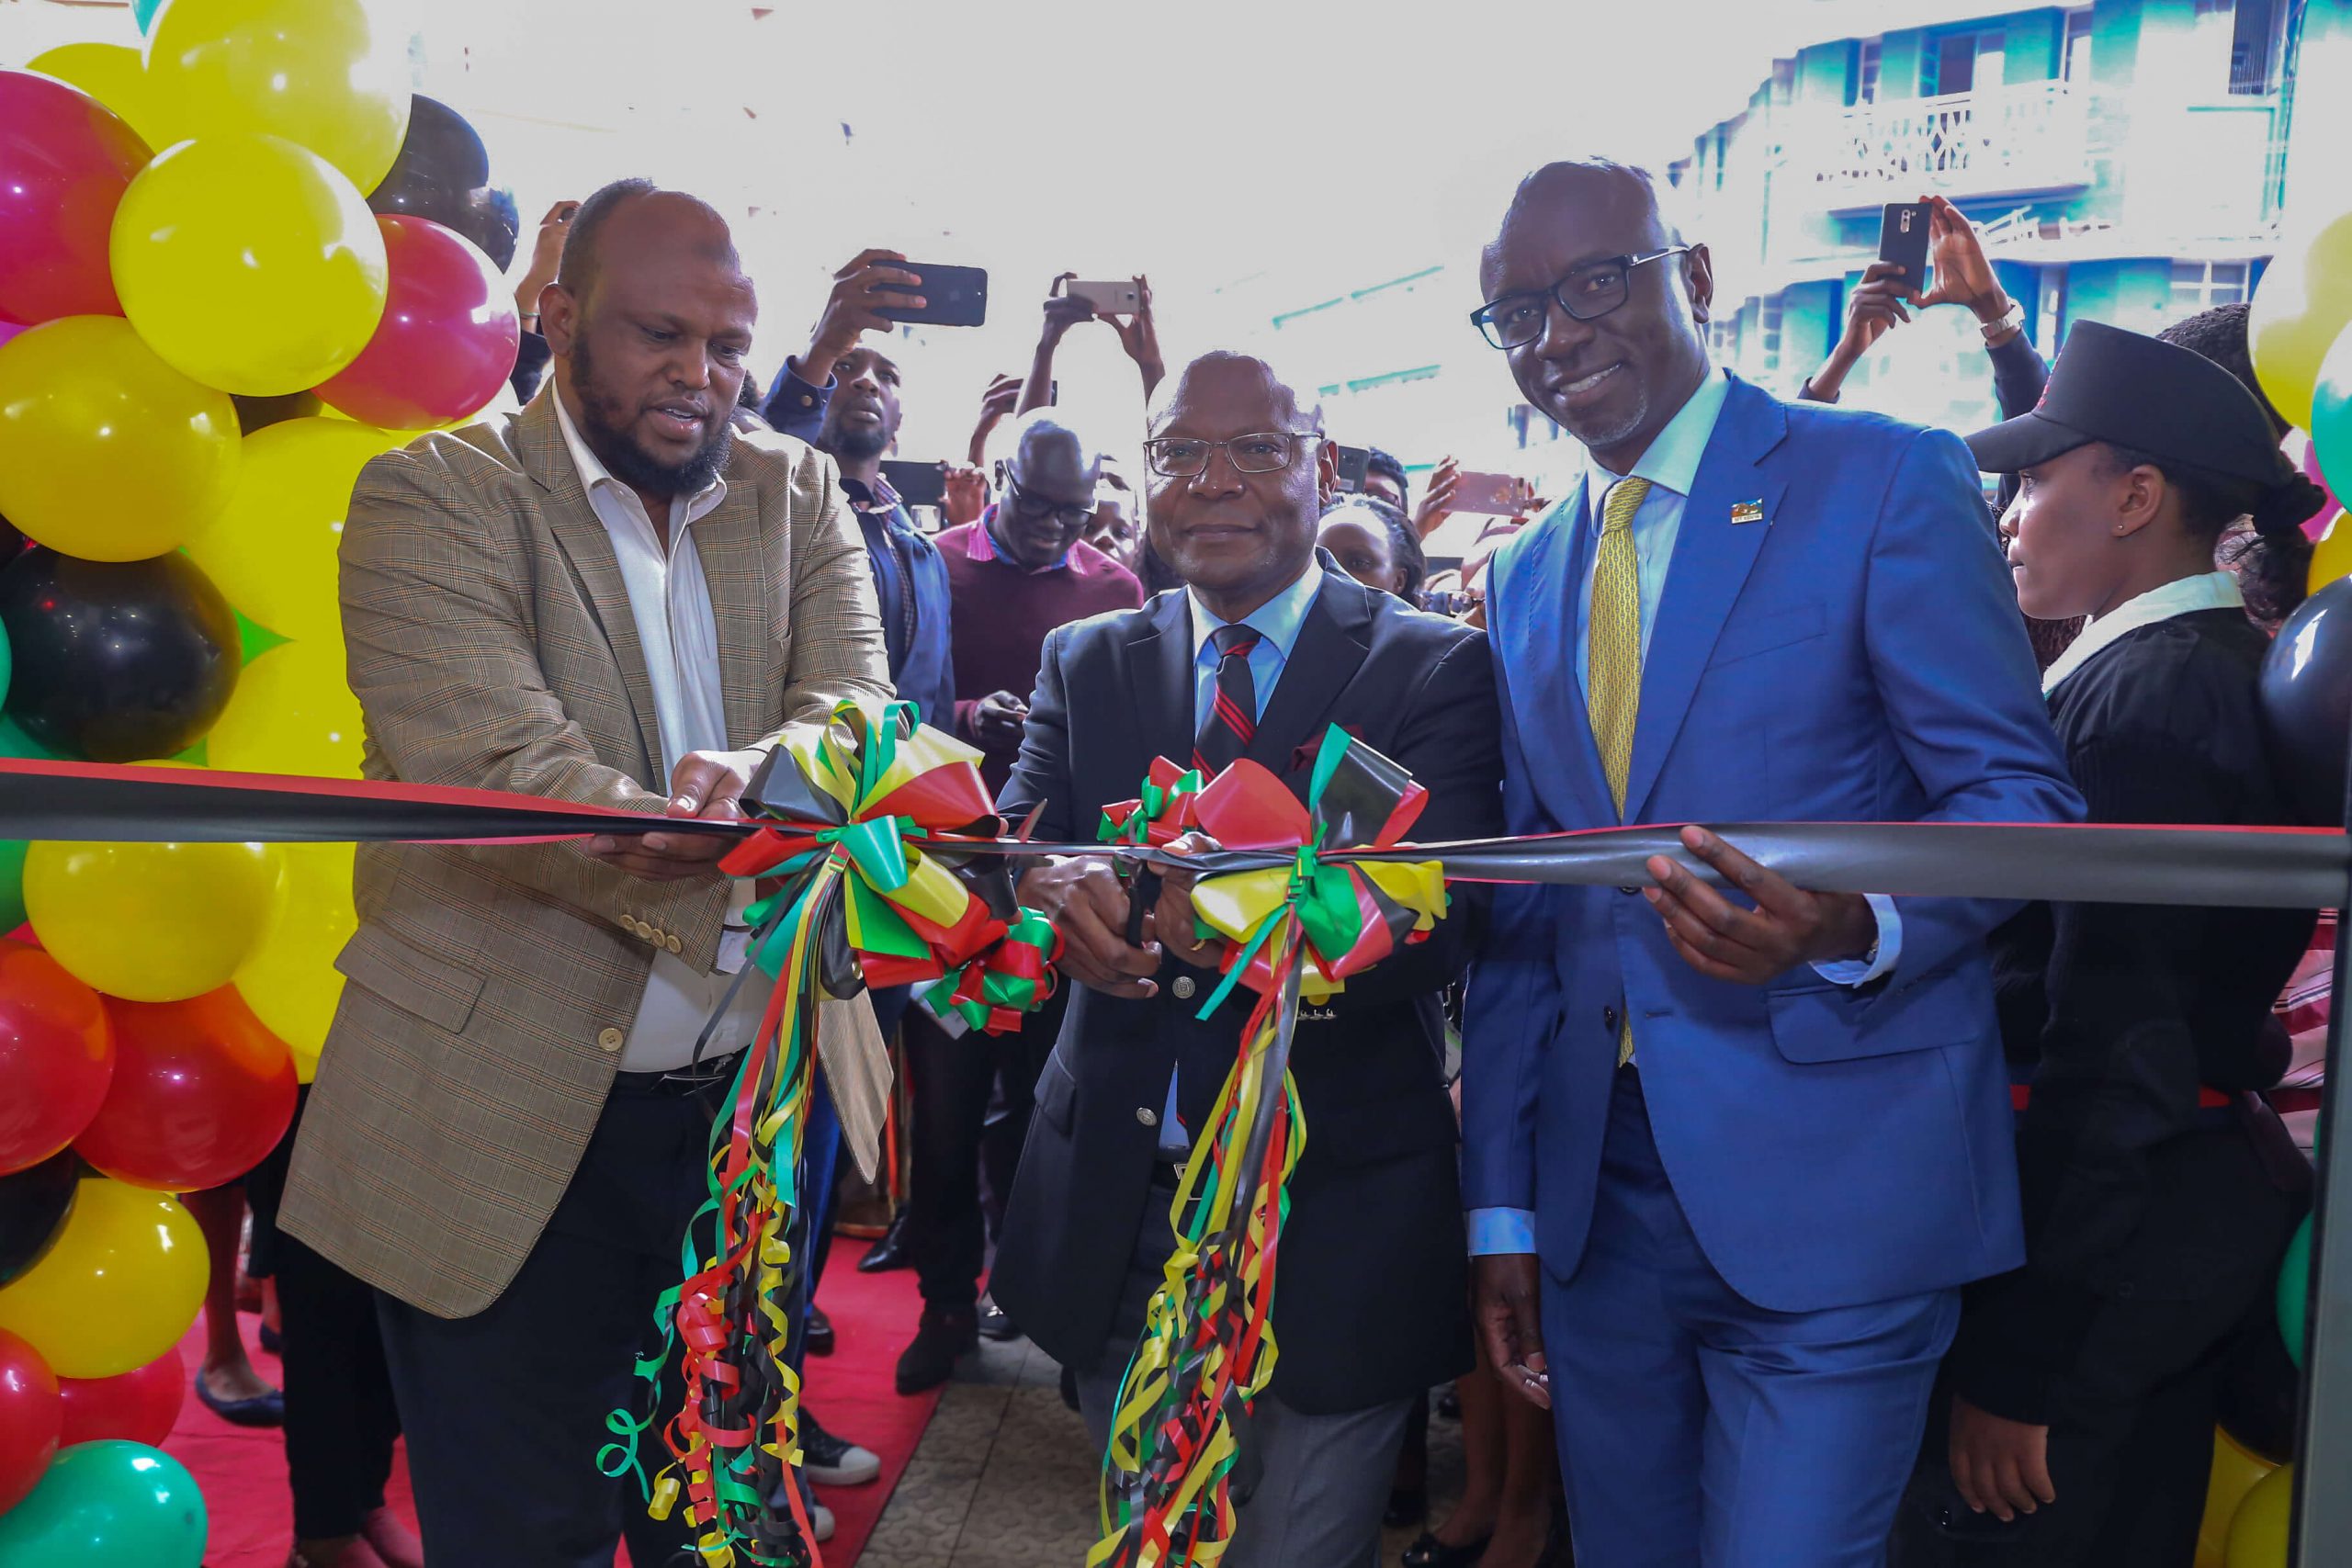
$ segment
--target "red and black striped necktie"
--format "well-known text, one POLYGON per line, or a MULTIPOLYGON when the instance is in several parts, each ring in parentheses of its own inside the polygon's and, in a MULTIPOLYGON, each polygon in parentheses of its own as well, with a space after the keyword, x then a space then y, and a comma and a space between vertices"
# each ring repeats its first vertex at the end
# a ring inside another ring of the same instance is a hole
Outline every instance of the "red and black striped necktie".
POLYGON ((1238 759, 1254 734, 1257 706, 1249 657, 1261 635, 1255 628, 1235 623, 1216 628, 1211 637, 1218 654, 1214 698, 1197 737, 1193 765, 1205 773, 1215 773, 1238 759))

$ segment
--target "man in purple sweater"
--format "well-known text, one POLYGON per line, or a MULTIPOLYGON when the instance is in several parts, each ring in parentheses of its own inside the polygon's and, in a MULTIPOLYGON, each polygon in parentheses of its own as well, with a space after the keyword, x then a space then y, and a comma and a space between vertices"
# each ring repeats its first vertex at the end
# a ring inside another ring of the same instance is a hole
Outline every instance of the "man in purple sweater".
MULTIPOLYGON (((1026 417, 1006 468, 1002 499, 977 522, 944 531, 934 539, 950 581, 956 730, 984 752, 983 772, 991 791, 1001 788, 1016 756, 1045 641, 1059 626, 1102 613, 1136 609, 1144 598, 1136 576, 1080 537, 1093 514, 1102 468, 1100 456, 1049 409, 1026 417)), ((1023 1137, 1037 1071, 1058 1030, 1061 1008, 1057 1000, 1014 1035, 994 1039, 989 1049, 950 1036, 939 1020, 920 1006, 909 1010, 903 1031, 913 1088, 913 1190, 909 1240, 924 1303, 921 1326, 897 1365, 896 1386, 905 1395, 938 1386, 982 1331, 978 1285, 986 1250, 978 1176, 992 1080, 1002 1079, 1002 1148, 1016 1156, 1023 1137)), ((1014 1327, 991 1307, 988 1314, 990 1337, 1011 1337, 1014 1327)), ((990 1170, 999 1195, 1010 1189, 1010 1169, 990 1170)))

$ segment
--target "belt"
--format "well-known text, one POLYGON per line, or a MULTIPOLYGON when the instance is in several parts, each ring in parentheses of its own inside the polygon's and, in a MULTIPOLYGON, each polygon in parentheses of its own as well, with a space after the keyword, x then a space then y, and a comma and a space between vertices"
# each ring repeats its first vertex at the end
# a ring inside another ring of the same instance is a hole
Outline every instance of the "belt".
POLYGON ((686 1098, 732 1083, 743 1054, 741 1050, 720 1058, 708 1058, 689 1067, 655 1072, 616 1072, 614 1076, 613 1093, 632 1098, 686 1098))

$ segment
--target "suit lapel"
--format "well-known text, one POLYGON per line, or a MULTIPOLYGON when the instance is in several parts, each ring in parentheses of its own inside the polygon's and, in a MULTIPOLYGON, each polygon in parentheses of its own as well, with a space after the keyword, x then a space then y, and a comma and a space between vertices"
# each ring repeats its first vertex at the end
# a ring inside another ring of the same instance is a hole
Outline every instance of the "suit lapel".
POLYGON ((750 746, 774 728, 780 690, 771 689, 765 650, 771 645, 765 552, 761 546, 758 490, 750 480, 731 480, 719 506, 693 525, 690 531, 704 570, 715 620, 728 742, 731 749, 750 746))
POLYGON ((1325 575, 1244 754, 1303 791, 1306 774, 1293 778, 1292 762, 1299 748, 1318 741, 1321 722, 1359 670, 1369 650, 1369 627, 1374 615, 1371 592, 1345 577, 1329 555, 1320 557, 1325 575))
POLYGON ((1785 435, 1786 414, 1777 402, 1755 388, 1735 380, 1688 496, 1642 675, 1642 688, 1629 773, 1625 822, 1638 821, 1681 727, 1713 648, 1768 536, 1787 484, 1764 469, 1761 460, 1785 435), (1762 520, 1734 523, 1735 510, 1760 501, 1762 520))
POLYGON ((1193 656, 1187 597, 1182 590, 1157 594, 1141 621, 1141 629, 1125 646, 1125 690, 1134 698, 1128 711, 1136 727, 1136 750, 1147 759, 1162 755, 1184 767, 1190 766, 1193 739, 1193 656))
POLYGON ((629 700, 644 769, 639 778, 657 788, 667 787, 667 774, 661 766, 658 719, 645 660, 610 536, 594 512, 555 415, 556 389, 551 378, 545 391, 525 409, 516 424, 517 456, 527 474, 548 493, 543 515, 571 565, 591 613, 604 636, 629 700))

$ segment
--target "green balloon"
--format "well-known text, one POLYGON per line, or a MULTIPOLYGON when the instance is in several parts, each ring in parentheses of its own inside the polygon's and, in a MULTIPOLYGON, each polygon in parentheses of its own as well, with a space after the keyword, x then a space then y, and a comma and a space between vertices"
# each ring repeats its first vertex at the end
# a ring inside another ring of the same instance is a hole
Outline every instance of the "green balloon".
POLYGON ((0 1517, 0 1568, 200 1568, 208 1539, 208 1515, 198 1486, 179 1461, 144 1444, 104 1439, 62 1449, 30 1495, 0 1517))
POLYGON ((141 32, 144 34, 152 30, 152 23, 162 4, 162 0, 133 0, 132 6, 134 19, 141 32))
POLYGON ((2312 1226, 2312 1216, 2306 1216, 2291 1241, 2283 1260, 2277 1287, 2277 1314, 2279 1329, 2290 1355, 2298 1369, 2303 1366, 2307 1336, 2308 1291, 2312 1226))
MULTIPOLYGON (((22 894, 22 874, 28 846, 27 841, 0 840, 0 939, 24 926, 28 918, 22 894)), ((56 761, 71 759, 36 740, 11 717, 0 716, 0 758, 56 761)))

